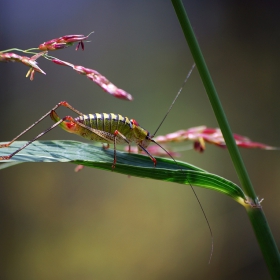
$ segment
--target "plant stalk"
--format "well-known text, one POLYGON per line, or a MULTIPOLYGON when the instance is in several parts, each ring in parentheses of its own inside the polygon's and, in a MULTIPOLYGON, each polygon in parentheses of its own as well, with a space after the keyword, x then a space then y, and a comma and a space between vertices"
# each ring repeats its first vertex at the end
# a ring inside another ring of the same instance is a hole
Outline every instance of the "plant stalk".
POLYGON ((279 252, 259 201, 256 195, 250 179, 234 139, 228 122, 214 85, 198 43, 195 36, 191 25, 181 0, 171 0, 184 34, 197 67, 210 101, 224 138, 229 152, 241 184, 246 193, 256 208, 246 207, 247 212, 252 225, 264 258, 270 272, 272 279, 280 279, 280 257, 279 252))

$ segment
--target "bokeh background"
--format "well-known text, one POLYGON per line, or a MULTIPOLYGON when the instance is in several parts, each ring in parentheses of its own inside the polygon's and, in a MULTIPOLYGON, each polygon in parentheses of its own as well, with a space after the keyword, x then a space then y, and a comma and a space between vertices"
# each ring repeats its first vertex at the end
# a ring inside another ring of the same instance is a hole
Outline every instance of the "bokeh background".
MULTIPOLYGON (((226 196, 205 189, 195 188, 210 222, 214 235, 214 253, 210 266, 208 262, 211 246, 210 233, 196 199, 188 186, 124 176, 115 173, 87 168, 76 174, 72 164, 42 164, 22 164, 0 172, 0 279, 18 279, 240 279, 268 279, 269 275, 245 211, 242 207, 226 196)), ((0 49, 37 47, 42 42, 68 34, 87 34, 94 30, 84 51, 75 52, 73 47, 52 54, 61 59, 99 71, 114 83, 134 95, 133 103, 114 99, 86 78, 65 67, 59 67, 43 59, 39 60, 40 67, 47 72, 47 76, 36 74, 34 82, 24 78, 28 68, 19 63, 0 64, 1 93, 0 97, 1 141, 9 141, 60 101, 65 100, 84 113, 101 112, 114 112, 136 119, 145 128, 153 133, 166 112, 193 62, 174 11, 170 1, 48 1, 1 1, 0 18, 0 49)), ((278 1, 216 1, 183 1, 188 13, 233 131, 273 146, 280 146, 279 107, 279 46, 280 6, 278 1)), ((279 213, 279 168, 280 160, 278 151, 240 150, 257 193, 264 200, 263 206, 278 246, 280 242, 279 213)), ((197 71, 195 70, 158 134, 164 134, 198 125, 218 126, 197 71)), ((192 150, 183 153, 181 159, 239 183, 227 151, 208 145, 205 153, 199 154, 192 150)), ((43 139, 80 139, 57 128, 43 139)), ((30 139, 50 125, 51 121, 47 120, 21 139, 30 139)), ((59 112, 61 116, 70 113, 61 108, 59 112)))

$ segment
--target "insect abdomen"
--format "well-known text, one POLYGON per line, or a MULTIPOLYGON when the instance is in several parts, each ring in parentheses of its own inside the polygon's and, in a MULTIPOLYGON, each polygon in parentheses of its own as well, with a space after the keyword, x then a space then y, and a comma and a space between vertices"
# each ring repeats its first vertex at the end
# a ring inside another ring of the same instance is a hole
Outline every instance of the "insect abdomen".
POLYGON ((130 123, 129 119, 118 114, 109 113, 93 113, 95 114, 90 114, 81 116, 75 119, 78 121, 89 127, 112 134, 117 130, 123 134, 126 135, 131 129, 130 123))

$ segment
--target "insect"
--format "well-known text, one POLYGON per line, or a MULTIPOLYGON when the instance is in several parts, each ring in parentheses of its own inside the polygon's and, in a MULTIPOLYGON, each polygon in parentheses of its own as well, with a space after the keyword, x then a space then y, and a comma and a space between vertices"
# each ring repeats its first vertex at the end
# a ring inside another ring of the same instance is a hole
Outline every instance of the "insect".
POLYGON ((114 158, 112 167, 114 169, 117 161, 116 154, 116 144, 128 144, 130 148, 131 141, 137 144, 139 151, 143 150, 151 159, 156 167, 156 160, 146 149, 151 142, 161 146, 153 140, 149 132, 140 126, 137 121, 133 119, 129 119, 118 114, 108 113, 110 114, 105 113, 99 114, 100 113, 88 114, 86 115, 80 112, 65 101, 60 102, 53 108, 38 120, 7 144, 2 144, 0 147, 8 147, 21 136, 47 117, 49 116, 56 123, 41 133, 14 152, 7 156, 0 156, 0 160, 7 160, 12 158, 16 154, 51 130, 58 126, 70 133, 76 134, 90 140, 114 145, 114 158), (79 115, 78 117, 74 118, 70 116, 66 116, 60 119, 56 111, 61 105, 71 110, 79 115))
MULTIPOLYGON (((129 119, 118 114, 108 113, 99 114, 99 113, 85 115, 73 107, 65 101, 60 102, 38 120, 22 132, 12 140, 6 144, 0 145, 0 147, 8 147, 16 140, 44 119, 49 116, 55 123, 51 126, 11 154, 7 156, 0 156, 0 160, 8 160, 32 143, 53 129, 58 126, 70 133, 74 133, 87 139, 104 143, 110 144, 114 144, 114 157, 112 167, 114 169, 117 163, 116 150, 116 144, 128 144, 129 146, 133 142, 137 144, 139 151, 144 151, 150 158, 153 162, 154 166, 156 166, 156 160, 147 150, 148 145, 152 142, 160 147, 177 163, 173 157, 163 147, 153 140, 153 138, 169 113, 176 100, 180 94, 186 82, 195 66, 194 64, 188 74, 176 96, 164 117, 153 135, 139 125, 137 121, 133 119, 129 119), (62 106, 64 106, 80 116, 74 118, 70 116, 66 116, 61 119, 55 111, 62 106)), ((212 240, 212 248, 209 263, 211 259, 213 251, 213 234, 208 220, 201 204, 191 184, 190 184, 202 211, 208 225, 212 240)))
POLYGON ((9 142, 5 144, 0 145, 0 148, 4 147, 8 147, 16 140, 43 120, 49 116, 56 123, 41 133, 11 154, 7 156, 0 156, 0 160, 8 160, 32 143, 53 129, 58 126, 70 133, 76 134, 87 139, 99 142, 107 143, 107 149, 110 143, 114 145, 114 158, 112 168, 115 168, 117 160, 116 155, 116 144, 128 144, 130 149, 130 144, 133 142, 137 144, 139 151, 144 151, 150 158, 156 167, 156 160, 146 149, 152 141, 153 142, 160 147, 176 162, 169 152, 156 142, 153 138, 169 113, 171 109, 182 90, 184 85, 186 82, 195 66, 194 64, 188 74, 184 82, 163 119, 154 134, 150 135, 148 131, 141 127, 137 121, 133 119, 129 119, 118 114, 108 113, 110 114, 105 113, 99 114, 100 113, 89 114, 85 115, 73 107, 66 101, 59 102, 56 106, 49 111, 34 123, 9 142), (70 116, 66 116, 60 119, 56 111, 60 106, 64 106, 79 115, 78 117, 74 118, 70 116))

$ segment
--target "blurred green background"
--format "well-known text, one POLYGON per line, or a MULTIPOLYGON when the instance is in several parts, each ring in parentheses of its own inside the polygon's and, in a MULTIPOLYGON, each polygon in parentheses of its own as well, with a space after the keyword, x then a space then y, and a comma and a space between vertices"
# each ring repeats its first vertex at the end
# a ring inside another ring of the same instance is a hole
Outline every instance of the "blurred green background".
MULTIPOLYGON (((214 192, 195 188, 210 222, 214 235, 214 256, 208 266, 211 244, 209 230, 198 204, 190 188, 186 186, 124 176, 110 172, 86 168, 78 173, 74 173, 74 164, 22 164, 0 172, 0 279, 18 279, 247 279, 268 279, 268 273, 244 209, 230 198, 214 192)), ((0 104, 1 129, 0 141, 9 141, 63 99, 84 113, 103 112, 119 113, 135 119, 145 128, 153 133, 166 112, 193 62, 174 11, 170 1, 46 1, 2 1, 0 12, 0 49, 37 47, 42 42, 68 34, 87 34, 94 30, 84 51, 75 52, 73 47, 52 54, 63 60, 97 70, 118 86, 135 96, 133 102, 114 99, 86 78, 65 67, 57 66, 43 59, 39 59, 39 65, 48 75, 36 74, 33 82, 25 78, 27 67, 17 63, 0 64, 1 87, 0 104)), ((233 131, 273 146, 280 146, 279 107, 279 46, 280 2, 232 1, 183 1, 188 13, 233 131)), ((279 213, 279 151, 240 150, 259 198, 265 198, 263 206, 278 246, 280 242, 279 213)), ((197 71, 195 70, 158 134, 164 134, 198 125, 218 126, 197 71)), ((203 155, 193 151, 184 152, 181 159, 239 183, 227 151, 208 145, 203 155)), ((69 139, 82 140, 57 128, 46 135, 43 139, 69 139)), ((21 138, 28 141, 51 124, 49 119, 21 138)), ((70 113, 62 108, 58 113, 62 116, 70 113)))

